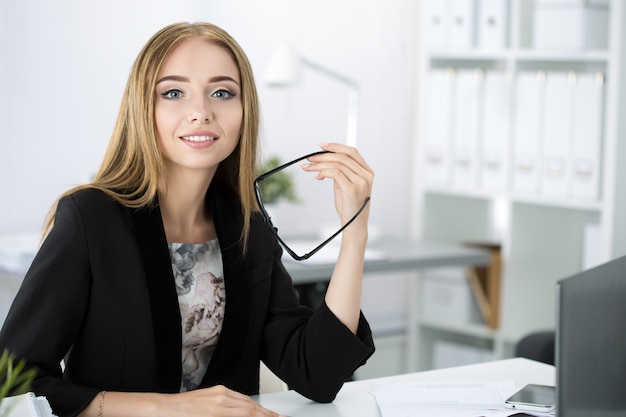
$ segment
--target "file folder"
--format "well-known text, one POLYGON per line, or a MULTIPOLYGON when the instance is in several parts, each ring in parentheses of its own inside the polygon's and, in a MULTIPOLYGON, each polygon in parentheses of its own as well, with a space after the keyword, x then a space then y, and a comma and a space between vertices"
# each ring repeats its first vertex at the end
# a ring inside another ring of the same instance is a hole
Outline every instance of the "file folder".
POLYGON ((568 194, 571 165, 571 156, 570 152, 573 132, 571 128, 574 120, 573 107, 573 95, 575 83, 575 75, 564 72, 551 72, 546 75, 545 88, 545 113, 543 127, 543 168, 541 184, 542 193, 547 196, 564 196, 568 194))
POLYGON ((601 151, 602 141, 602 123, 604 92, 604 74, 580 73, 577 77, 575 89, 573 127, 573 162, 571 184, 571 196, 591 200, 597 200, 600 195, 601 151))
POLYGON ((447 48, 449 44, 450 23, 451 19, 449 15, 449 8, 448 4, 450 0, 428 0, 426 3, 427 29, 427 42, 431 50, 439 50, 447 48))
POLYGON ((475 44, 475 15, 476 7, 475 0, 448 0, 450 9, 450 47, 453 49, 460 49, 473 48, 475 44))
POLYGON ((515 94, 514 147, 513 188, 516 192, 535 193, 539 192, 540 166, 540 152, 542 115, 544 110, 543 102, 545 74, 541 72, 519 72, 516 77, 515 94))
POLYGON ((432 185, 449 184, 451 179, 451 147, 453 112, 453 85, 455 77, 454 71, 450 69, 433 69, 429 76, 429 84, 428 119, 429 123, 426 141, 425 158, 425 179, 427 184, 432 185))
POLYGON ((478 185, 478 163, 479 145, 478 141, 479 131, 479 106, 482 100, 482 93, 483 72, 479 69, 474 70, 462 69, 457 72, 454 97, 454 107, 453 155, 452 176, 454 185, 472 189, 478 185))
POLYGON ((502 0, 479 0, 477 23, 478 41, 477 41, 479 49, 491 51, 498 51, 503 49, 506 45, 507 13, 507 2, 502 0))
POLYGON ((482 155, 480 163, 479 178, 482 190, 502 191, 508 188, 509 166, 508 161, 510 134, 509 128, 510 90, 510 79, 503 71, 486 71, 484 81, 484 91, 481 123, 482 127, 482 155))

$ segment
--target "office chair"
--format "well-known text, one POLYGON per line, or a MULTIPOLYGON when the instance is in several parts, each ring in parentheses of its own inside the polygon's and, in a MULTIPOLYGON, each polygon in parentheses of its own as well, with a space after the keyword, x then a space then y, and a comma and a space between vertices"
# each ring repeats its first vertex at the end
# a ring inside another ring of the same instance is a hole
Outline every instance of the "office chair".
POLYGON ((540 331, 538 332, 530 333, 518 341, 515 351, 516 356, 534 360, 548 364, 553 365, 555 364, 555 331, 540 331))

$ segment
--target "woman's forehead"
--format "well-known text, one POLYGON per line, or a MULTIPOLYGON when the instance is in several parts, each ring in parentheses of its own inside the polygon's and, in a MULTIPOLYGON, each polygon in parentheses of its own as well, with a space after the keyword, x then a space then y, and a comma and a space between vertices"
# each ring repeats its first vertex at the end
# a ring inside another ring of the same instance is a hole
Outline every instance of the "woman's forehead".
POLYGON ((185 39, 173 48, 165 59, 159 71, 159 76, 172 75, 184 75, 193 73, 198 74, 204 73, 208 76, 212 77, 219 76, 227 76, 240 83, 239 69, 229 50, 223 45, 217 42, 203 39, 198 37, 193 38, 185 39))

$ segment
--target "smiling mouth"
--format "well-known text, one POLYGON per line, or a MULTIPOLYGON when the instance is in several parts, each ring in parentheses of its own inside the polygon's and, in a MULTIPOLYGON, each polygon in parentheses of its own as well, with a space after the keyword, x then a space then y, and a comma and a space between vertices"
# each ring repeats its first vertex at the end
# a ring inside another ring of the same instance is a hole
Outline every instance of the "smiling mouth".
POLYGON ((202 142, 213 141, 217 138, 214 138, 210 136, 203 135, 201 136, 188 136, 182 137, 180 138, 187 141, 196 142, 202 142))

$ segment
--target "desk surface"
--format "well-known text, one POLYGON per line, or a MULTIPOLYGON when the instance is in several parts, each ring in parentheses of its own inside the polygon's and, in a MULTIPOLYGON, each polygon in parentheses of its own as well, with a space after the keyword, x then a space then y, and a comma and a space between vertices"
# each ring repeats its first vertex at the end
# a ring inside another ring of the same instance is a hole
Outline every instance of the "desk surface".
MULTIPOLYGON (((369 249, 383 256, 365 260, 364 273, 399 271, 446 266, 467 266, 474 265, 479 266, 488 265, 490 260, 489 253, 482 249, 466 247, 460 245, 427 243, 395 238, 383 238, 378 241, 367 245, 369 249)), ((317 262, 313 256, 310 261, 303 261, 299 262, 287 259, 284 263, 286 268, 290 273, 295 284, 303 284, 317 282, 324 278, 329 279, 334 267, 334 262, 317 262)))
POLYGON ((327 404, 314 403, 293 391, 288 391, 261 395, 254 397, 260 404, 269 409, 287 416, 300 417, 381 417, 372 389, 372 382, 388 382, 392 383, 411 382, 432 382, 477 381, 495 381, 508 380, 513 381, 518 388, 530 383, 549 385, 555 385, 555 367, 550 365, 522 358, 515 358, 472 365, 428 371, 346 383, 333 403, 327 404))

